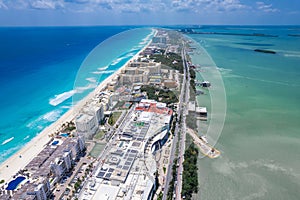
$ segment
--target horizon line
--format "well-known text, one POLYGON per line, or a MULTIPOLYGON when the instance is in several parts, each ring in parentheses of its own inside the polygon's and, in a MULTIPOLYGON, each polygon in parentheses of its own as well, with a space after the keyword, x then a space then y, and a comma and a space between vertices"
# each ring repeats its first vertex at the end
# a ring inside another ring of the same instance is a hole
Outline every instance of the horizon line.
POLYGON ((113 24, 109 25, 109 24, 98 25, 94 25, 90 24, 92 25, 7 25, 1 26, 0 24, 0 28, 11 28, 15 27, 26 28, 33 27, 31 28, 38 27, 83 27, 118 27, 122 26, 135 27, 160 27, 169 26, 173 27, 180 26, 199 26, 197 27, 206 26, 251 26, 267 26, 271 27, 271 26, 275 27, 282 26, 300 26, 300 24, 154 24, 150 25, 142 24, 138 25, 132 24, 123 24, 125 25, 119 24, 113 24))

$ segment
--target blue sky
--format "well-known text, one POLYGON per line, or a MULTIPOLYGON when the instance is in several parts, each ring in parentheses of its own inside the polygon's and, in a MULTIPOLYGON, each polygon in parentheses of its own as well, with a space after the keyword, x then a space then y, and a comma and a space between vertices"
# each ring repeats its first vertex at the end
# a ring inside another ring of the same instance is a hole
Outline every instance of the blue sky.
POLYGON ((0 26, 28 26, 85 25, 154 25, 193 24, 212 24, 263 25, 287 25, 300 24, 300 0, 201 0, 167 0, 163 1, 159 0, 0 0, 0 26))

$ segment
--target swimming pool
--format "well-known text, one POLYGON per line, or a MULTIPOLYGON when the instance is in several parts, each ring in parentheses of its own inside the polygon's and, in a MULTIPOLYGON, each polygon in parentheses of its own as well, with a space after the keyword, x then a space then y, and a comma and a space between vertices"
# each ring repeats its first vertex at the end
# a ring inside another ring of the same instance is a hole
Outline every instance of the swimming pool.
POLYGON ((53 141, 51 145, 56 145, 60 142, 56 140, 54 141, 53 141))
POLYGON ((60 136, 67 137, 70 135, 67 133, 61 133, 60 136))
POLYGON ((21 176, 20 176, 15 179, 9 182, 8 186, 7 186, 6 190, 15 190, 22 181, 26 179, 25 177, 21 176))

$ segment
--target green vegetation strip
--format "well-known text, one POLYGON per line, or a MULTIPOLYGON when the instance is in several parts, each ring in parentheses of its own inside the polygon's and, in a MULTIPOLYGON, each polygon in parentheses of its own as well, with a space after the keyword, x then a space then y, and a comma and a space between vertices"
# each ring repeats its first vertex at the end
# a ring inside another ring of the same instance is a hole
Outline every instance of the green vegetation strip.
POLYGON ((154 100, 169 104, 178 102, 178 100, 177 96, 174 92, 167 89, 165 90, 158 88, 154 86, 147 85, 143 85, 141 89, 142 92, 146 92, 148 97, 148 99, 154 99, 154 100))
POLYGON ((173 198, 173 197, 175 190, 175 181, 177 178, 177 158, 175 158, 173 162, 172 171, 172 178, 169 184, 169 186, 167 196, 167 200, 172 200, 173 198))
POLYGON ((198 173, 197 175, 198 169, 197 164, 198 150, 193 143, 188 147, 190 148, 186 149, 184 156, 183 169, 184 169, 183 173, 182 192, 181 194, 183 198, 187 200, 191 200, 192 196, 193 193, 197 193, 198 191, 198 173))
POLYGON ((174 53, 167 53, 167 55, 154 55, 150 56, 150 59, 154 59, 156 63, 157 62, 161 62, 162 65, 165 65, 173 69, 177 70, 181 73, 183 74, 183 62, 181 57, 182 56, 174 53), (175 61, 177 62, 174 62, 175 61))
POLYGON ((192 88, 194 92, 196 92, 196 88, 195 83, 196 74, 194 70, 190 68, 189 73, 190 71, 190 76, 191 80, 190 81, 190 85, 192 88))
POLYGON ((105 131, 101 130, 94 136, 94 139, 99 140, 101 140, 105 134, 105 131))
POLYGON ((186 120, 187 127, 195 131, 197 131, 197 120, 196 116, 197 117, 195 113, 190 113, 189 111, 189 115, 188 113, 186 120))
POLYGON ((116 123, 122 113, 123 112, 113 112, 108 121, 108 123, 112 126, 116 123))

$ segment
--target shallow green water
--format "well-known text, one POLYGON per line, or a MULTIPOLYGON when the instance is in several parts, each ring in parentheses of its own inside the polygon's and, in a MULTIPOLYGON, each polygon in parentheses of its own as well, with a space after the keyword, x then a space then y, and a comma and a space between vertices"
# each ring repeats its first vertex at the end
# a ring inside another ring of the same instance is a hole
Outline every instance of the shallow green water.
MULTIPOLYGON (((276 200, 283 199, 296 200, 300 199, 300 126, 299 122, 300 116, 300 39, 288 37, 290 29, 286 27, 279 29, 269 27, 264 30, 280 36, 276 38, 249 37, 233 36, 207 35, 192 35, 194 39, 205 48, 219 69, 213 68, 201 72, 202 77, 206 75, 206 80, 210 78, 207 71, 211 70, 220 72, 226 93, 226 106, 227 110, 224 127, 218 138, 216 133, 207 136, 211 143, 217 142, 216 147, 223 152, 220 158, 213 160, 207 158, 199 159, 200 185, 200 191, 196 199, 210 200, 225 199, 257 199, 276 200), (278 51, 275 55, 253 52, 255 48, 272 49, 278 51)), ((200 104, 208 104, 210 110, 222 103, 221 99, 211 100, 212 96, 198 97, 200 104), (207 98, 214 102, 210 108, 207 98)), ((202 66, 208 65, 204 54, 194 54, 192 58, 193 62, 202 66)), ((202 133, 209 127, 210 121, 200 129, 202 133)), ((211 76, 212 83, 216 81, 215 76, 211 76)))

